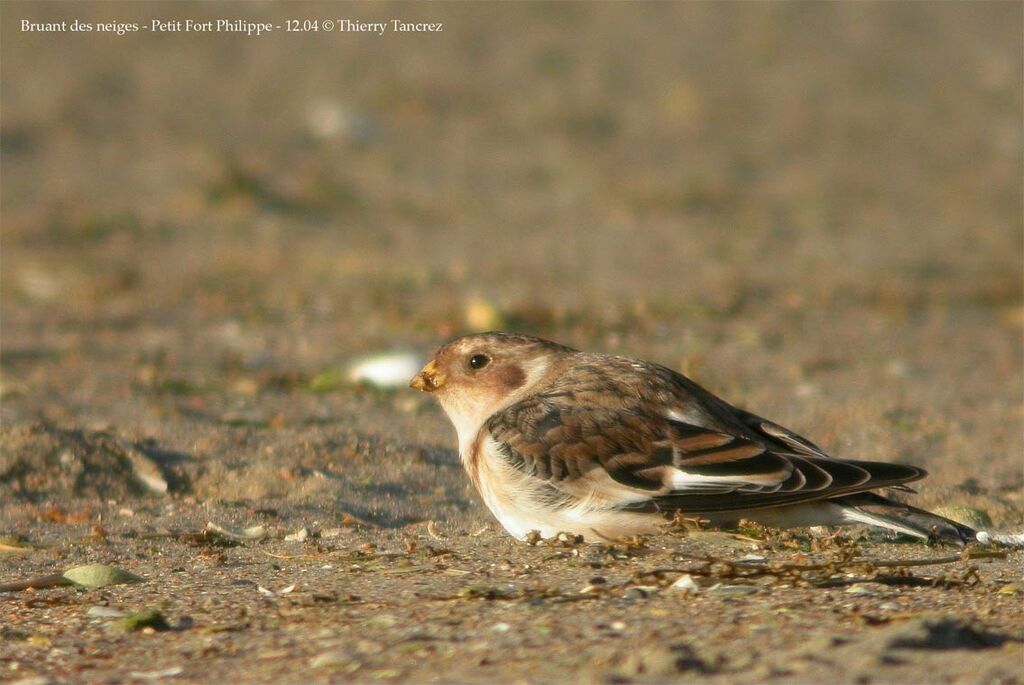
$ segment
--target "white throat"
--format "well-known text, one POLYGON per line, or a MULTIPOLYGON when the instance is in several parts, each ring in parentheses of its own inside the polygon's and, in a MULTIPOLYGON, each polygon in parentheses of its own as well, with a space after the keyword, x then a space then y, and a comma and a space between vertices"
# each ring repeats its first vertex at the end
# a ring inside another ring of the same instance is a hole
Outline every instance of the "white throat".
POLYGON ((456 430, 458 438, 460 458, 465 459, 484 424, 490 417, 515 403, 533 392, 535 386, 544 376, 550 366, 550 360, 543 358, 528 361, 522 366, 527 379, 517 390, 501 397, 494 398, 490 401, 483 401, 477 397, 455 397, 450 393, 437 397, 456 430))

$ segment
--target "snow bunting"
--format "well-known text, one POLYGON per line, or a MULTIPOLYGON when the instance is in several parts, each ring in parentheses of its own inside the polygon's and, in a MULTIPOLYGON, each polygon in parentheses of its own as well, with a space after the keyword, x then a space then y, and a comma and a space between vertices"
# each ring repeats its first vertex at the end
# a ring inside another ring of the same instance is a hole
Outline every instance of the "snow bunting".
POLYGON ((461 461, 487 506, 507 531, 520 540, 535 530, 546 538, 566 531, 596 542, 653 532, 675 514, 706 519, 718 526, 744 518, 775 527, 867 524, 921 538, 947 541, 962 546, 979 535, 971 528, 871 492, 880 488, 907 489, 904 484, 926 477, 924 469, 902 464, 833 458, 807 439, 775 423, 729 404, 682 375, 657 364, 620 357, 582 352, 539 338, 495 332, 460 337, 442 347, 409 386, 435 395, 457 431, 461 461))

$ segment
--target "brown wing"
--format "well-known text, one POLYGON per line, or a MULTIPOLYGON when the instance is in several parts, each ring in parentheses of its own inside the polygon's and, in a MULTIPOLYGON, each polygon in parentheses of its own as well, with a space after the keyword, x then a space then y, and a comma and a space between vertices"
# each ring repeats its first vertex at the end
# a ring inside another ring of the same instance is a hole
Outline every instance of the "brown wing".
POLYGON ((562 490, 578 495, 578 481, 590 487, 610 491, 594 493, 624 506, 704 512, 775 506, 886 487, 920 478, 926 473, 913 467, 885 463, 838 460, 829 457, 811 443, 773 424, 759 430, 748 429, 741 415, 721 416, 727 405, 720 401, 708 408, 698 396, 676 391, 676 404, 663 405, 651 400, 667 398, 663 388, 651 393, 634 393, 635 401, 622 401, 632 395, 616 392, 613 397, 599 391, 569 392, 562 389, 528 398, 491 417, 485 427, 501 453, 511 465, 562 490), (603 472, 608 478, 594 478, 603 472))

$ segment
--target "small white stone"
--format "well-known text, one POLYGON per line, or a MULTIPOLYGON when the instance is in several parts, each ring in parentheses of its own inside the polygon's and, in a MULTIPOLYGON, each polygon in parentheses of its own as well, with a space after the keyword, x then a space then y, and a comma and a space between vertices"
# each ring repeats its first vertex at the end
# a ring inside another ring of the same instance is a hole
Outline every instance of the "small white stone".
POLYGON ((701 590, 690 574, 683 574, 670 585, 669 589, 673 591, 685 594, 696 594, 701 590))
POLYGON ((869 596, 873 596, 878 594, 878 591, 868 583, 854 583, 848 587, 845 591, 846 594, 869 596))
POLYGON ((381 388, 399 388, 407 386, 411 380, 422 368, 425 362, 422 357, 414 353, 400 352, 375 355, 356 360, 347 368, 347 376, 352 383, 364 383, 381 388))
POLYGON ((140 672, 130 672, 129 677, 140 680, 160 680, 177 676, 184 672, 184 668, 180 666, 176 666, 158 671, 140 672))
POLYGON ((112 607, 98 606, 93 606, 88 609, 86 613, 88 617, 99 618, 118 618, 126 616, 127 612, 112 607))

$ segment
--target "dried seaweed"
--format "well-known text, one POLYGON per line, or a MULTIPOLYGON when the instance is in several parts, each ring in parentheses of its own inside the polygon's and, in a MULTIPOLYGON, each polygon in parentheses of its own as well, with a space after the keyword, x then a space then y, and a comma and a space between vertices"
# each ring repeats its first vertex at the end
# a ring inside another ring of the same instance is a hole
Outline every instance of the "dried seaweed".
POLYGON ((839 587, 867 581, 893 585, 970 586, 979 582, 977 567, 969 565, 957 574, 944 574, 928 577, 914 577, 909 568, 953 564, 988 558, 1006 558, 1006 552, 985 551, 968 548, 958 555, 930 558, 898 560, 861 559, 855 546, 843 549, 831 559, 817 563, 794 563, 776 562, 760 563, 728 560, 710 555, 685 558, 687 567, 658 568, 637 572, 632 579, 638 584, 649 584, 653 581, 667 585, 683 574, 722 580, 753 580, 763 578, 773 578, 777 581, 812 587, 839 587))

